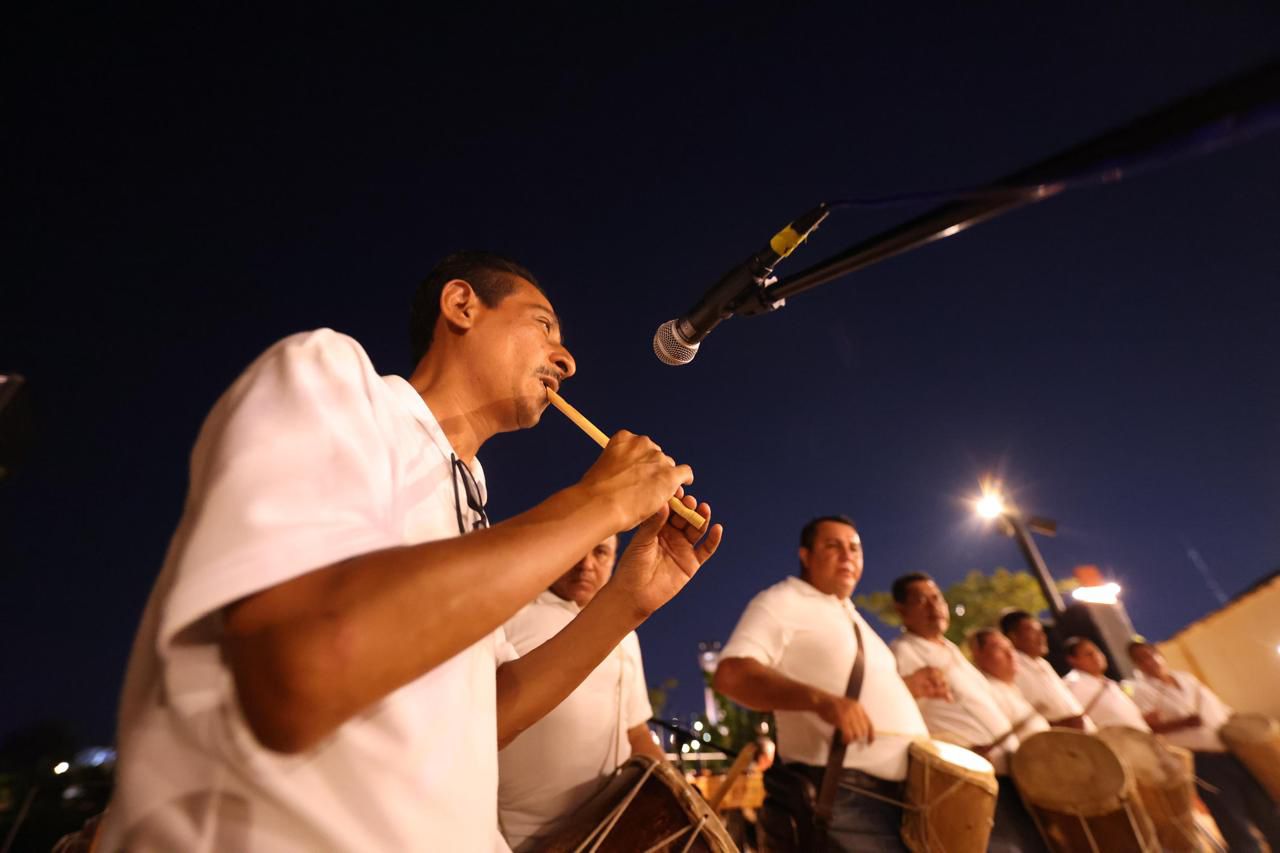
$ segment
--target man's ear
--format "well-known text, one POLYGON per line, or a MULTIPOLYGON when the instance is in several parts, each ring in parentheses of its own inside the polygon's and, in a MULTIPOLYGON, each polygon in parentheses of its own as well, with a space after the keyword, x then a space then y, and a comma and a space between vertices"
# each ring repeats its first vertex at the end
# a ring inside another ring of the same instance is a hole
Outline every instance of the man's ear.
POLYGON ((807 565, 810 555, 810 549, 802 546, 798 548, 797 554, 801 567, 802 575, 807 573, 807 565))
POLYGON ((443 286, 440 298, 440 316, 451 327, 461 330, 469 329, 474 323, 480 303, 480 299, 471 285, 463 279, 452 279, 443 286))

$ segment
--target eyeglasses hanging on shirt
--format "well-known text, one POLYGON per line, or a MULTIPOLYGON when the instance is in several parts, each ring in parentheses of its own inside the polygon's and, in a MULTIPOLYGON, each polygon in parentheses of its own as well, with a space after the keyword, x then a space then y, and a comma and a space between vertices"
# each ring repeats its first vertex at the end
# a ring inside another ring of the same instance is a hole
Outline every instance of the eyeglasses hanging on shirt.
POLYGON ((456 454, 451 454, 453 469, 453 484, 457 522, 460 535, 489 527, 490 523, 485 508, 485 497, 482 493, 479 485, 466 464, 457 458, 456 454), (477 517, 468 530, 464 519, 460 493, 458 486, 458 479, 462 480, 467 506, 477 517))

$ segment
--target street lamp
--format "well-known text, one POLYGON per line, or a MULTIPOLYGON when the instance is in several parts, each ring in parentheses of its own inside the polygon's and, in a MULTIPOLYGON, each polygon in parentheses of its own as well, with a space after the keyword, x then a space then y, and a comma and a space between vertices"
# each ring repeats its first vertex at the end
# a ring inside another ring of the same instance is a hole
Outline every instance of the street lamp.
POLYGON ((979 517, 989 521, 996 521, 1004 534, 1015 539, 1033 573, 1036 577, 1055 620, 1062 615, 1066 608, 1062 598, 1032 536, 1033 532, 1051 536, 1056 534, 1056 522, 1038 517, 1026 517, 1001 494, 998 482, 986 481, 981 486, 981 495, 973 501, 975 512, 979 517))

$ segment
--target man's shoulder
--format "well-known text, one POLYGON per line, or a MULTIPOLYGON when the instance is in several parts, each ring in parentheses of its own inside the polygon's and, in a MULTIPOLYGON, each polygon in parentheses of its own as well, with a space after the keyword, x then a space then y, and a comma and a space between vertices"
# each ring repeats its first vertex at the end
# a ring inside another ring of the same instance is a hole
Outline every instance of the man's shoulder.
POLYGON ((517 611, 504 625, 503 630, 507 639, 516 649, 518 653, 523 655, 552 637, 567 624, 572 621, 573 615, 552 603, 548 602, 541 595, 517 611))
POLYGON ((361 344, 349 335, 325 327, 296 333, 279 340, 264 351, 257 361, 272 360, 314 361, 336 367, 346 365, 373 369, 371 358, 361 344))
POLYGON ((784 605, 793 606, 806 600, 803 589, 797 585, 804 583, 797 578, 792 576, 784 578, 760 591, 751 600, 750 605, 779 606, 784 605))
POLYGON ((369 355, 354 338, 327 328, 322 328, 293 334, 279 340, 260 353, 242 372, 232 387, 232 392, 264 382, 298 386, 313 393, 317 384, 328 382, 340 382, 367 385, 378 376, 369 355))

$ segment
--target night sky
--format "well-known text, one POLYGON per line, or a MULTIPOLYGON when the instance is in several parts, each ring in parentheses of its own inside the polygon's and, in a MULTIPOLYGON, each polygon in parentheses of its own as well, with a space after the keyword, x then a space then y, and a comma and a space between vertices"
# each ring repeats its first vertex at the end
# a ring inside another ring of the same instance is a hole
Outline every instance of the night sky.
MULTIPOLYGON (((782 312, 722 324, 689 367, 663 367, 650 352, 651 334, 789 220, 822 200, 970 185, 997 177, 1280 55, 1280 6, 1274 3, 976 4, 784 4, 476 5, 403 17, 366 12, 324 16, 302 4, 240 12, 220 4, 147 13, 29 2, 7 9, 0 37, 3 72, 4 247, 0 289, 0 370, 27 376, 38 422, 37 444, 0 491, 0 733, 42 718, 68 719, 86 739, 108 742, 131 637, 182 507, 188 455, 200 422, 219 394, 260 351, 285 334, 327 325, 359 338, 382 372, 408 373, 407 304, 418 279, 448 251, 476 247, 509 253, 536 271, 560 314, 580 371, 563 393, 603 428, 645 431, 697 472, 696 490, 727 528, 721 552, 681 596, 639 630, 651 683, 680 679, 671 712, 699 707, 696 642, 726 638, 751 595, 794 570, 797 530, 811 515, 844 511, 859 521, 868 558, 861 591, 884 589, 899 572, 926 570, 946 585, 972 569, 1022 565, 1012 542, 973 523, 964 501, 984 473, 1000 471, 1023 507, 1060 520, 1060 536, 1041 544, 1057 575, 1091 562, 1119 581, 1137 630, 1161 640, 1218 605, 1186 551, 1196 549, 1229 595, 1280 565, 1280 238, 1280 136, 1275 135, 1105 188, 1083 190, 1001 218, 796 298, 782 312)), ((598 451, 555 411, 535 431, 499 436, 482 450, 495 518, 510 516, 578 478, 598 451)), ((779 272, 794 272, 924 208, 837 212, 779 272)))

